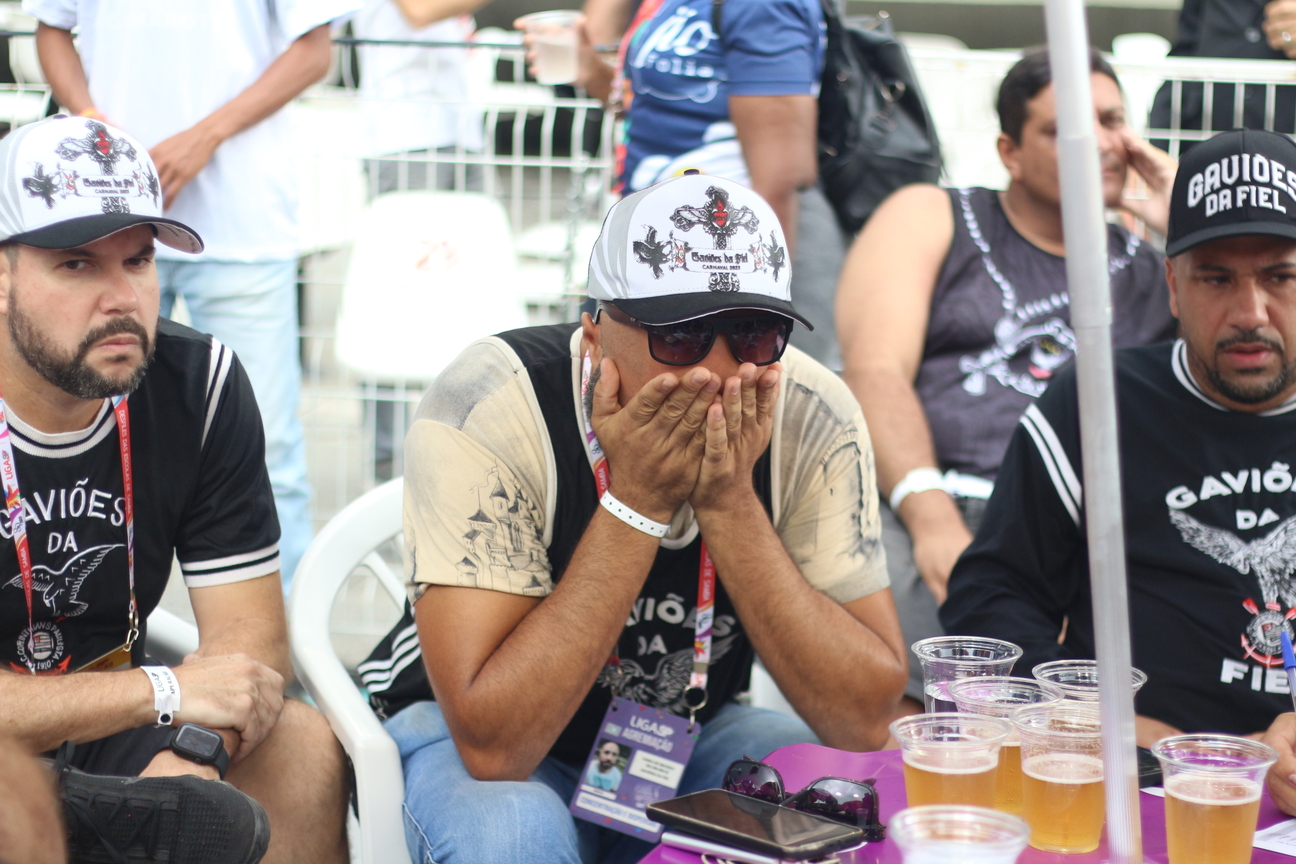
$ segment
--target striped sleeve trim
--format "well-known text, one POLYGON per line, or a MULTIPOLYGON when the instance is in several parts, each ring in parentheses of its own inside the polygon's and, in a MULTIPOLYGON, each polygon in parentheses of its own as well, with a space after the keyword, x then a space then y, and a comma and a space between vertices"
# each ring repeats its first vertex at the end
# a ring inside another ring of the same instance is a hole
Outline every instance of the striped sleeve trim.
POLYGON ((388 690, 403 670, 421 657, 416 625, 412 624, 399 632, 393 642, 393 649, 390 657, 361 664, 356 670, 360 673, 361 682, 372 693, 388 690))
POLYGON ((204 446, 220 400, 220 396, 233 363, 233 352, 212 336, 211 343, 211 356, 209 364, 205 400, 205 417, 200 447, 204 446))
POLYGON ((1079 513, 1082 502, 1082 489, 1076 474, 1055 432, 1047 420, 1034 404, 1025 411, 1020 421, 1031 437, 1060 499, 1075 523, 1079 525, 1079 513))
POLYGON ((226 584, 258 578, 278 572, 281 566, 278 546, 276 542, 260 551, 221 558, 201 561, 181 561, 180 565, 185 584, 189 588, 207 587, 226 584))

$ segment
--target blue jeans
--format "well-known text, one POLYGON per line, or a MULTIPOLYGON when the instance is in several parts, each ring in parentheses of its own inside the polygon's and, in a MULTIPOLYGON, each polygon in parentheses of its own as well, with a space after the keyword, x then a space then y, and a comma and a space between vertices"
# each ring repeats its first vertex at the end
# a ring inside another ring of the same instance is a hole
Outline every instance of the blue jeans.
POLYGON ((283 586, 286 593, 295 568, 313 536, 310 507, 311 490, 308 477, 302 426, 298 414, 301 373, 298 351, 298 329, 296 295, 297 267, 295 260, 249 263, 214 261, 194 262, 159 260, 157 264, 161 294, 161 315, 170 316, 177 295, 183 296, 195 329, 209 333, 235 352, 251 381, 262 418, 266 440, 266 461, 281 530, 280 549, 283 586))
MULTIPOLYGON (((584 765, 570 765, 550 757, 543 761, 527 782, 473 780, 461 761, 437 703, 417 702, 386 721, 385 728, 397 743, 404 767, 406 839, 414 864, 465 864, 469 862, 508 862, 512 864, 627 864, 638 861, 654 847, 649 843, 573 817, 567 808, 584 765)), ((761 759, 775 749, 795 743, 818 742, 813 732, 801 721, 773 711, 729 703, 705 726, 682 779, 679 795, 719 786, 727 764, 745 755, 761 759)))

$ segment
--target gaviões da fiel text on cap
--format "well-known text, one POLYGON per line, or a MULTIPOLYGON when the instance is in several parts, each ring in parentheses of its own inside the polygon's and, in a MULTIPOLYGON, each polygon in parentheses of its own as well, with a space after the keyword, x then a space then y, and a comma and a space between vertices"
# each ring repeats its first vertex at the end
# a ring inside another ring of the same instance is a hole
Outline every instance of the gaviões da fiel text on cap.
POLYGON ((1224 237, 1248 235, 1265 235, 1296 239, 1296 144, 1286 135, 1257 130, 1236 130, 1222 133, 1196 145, 1182 158, 1172 191, 1166 254, 1176 256, 1199 244, 1224 237))
POLYGON ((197 233, 181 222, 164 217, 161 185, 155 167, 146 149, 126 133, 92 118, 59 116, 17 128, 0 141, 0 241, 53 249, 74 248, 137 225, 152 225, 160 243, 185 252, 200 253, 204 246, 197 233))
POLYGON ((774 311, 813 329, 813 325, 794 309, 790 296, 791 263, 784 233, 773 208, 754 191, 735 182, 701 174, 685 174, 643 189, 617 202, 607 214, 589 263, 588 295, 593 299, 612 303, 632 317, 646 324, 671 324, 729 310, 774 311))

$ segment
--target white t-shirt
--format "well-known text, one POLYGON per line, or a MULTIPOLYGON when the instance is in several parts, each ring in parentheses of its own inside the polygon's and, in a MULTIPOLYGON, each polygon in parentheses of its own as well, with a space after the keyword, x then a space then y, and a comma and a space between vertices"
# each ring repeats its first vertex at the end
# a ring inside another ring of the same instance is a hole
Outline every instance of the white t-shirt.
MULTIPOLYGON (((50 26, 77 31, 79 50, 94 104, 113 125, 120 126, 149 148, 198 122, 250 86, 294 40, 316 27, 352 13, 361 5, 355 0, 23 0, 24 11, 50 26)), ((287 114, 282 110, 221 144, 206 167, 178 194, 166 214, 195 228, 207 245, 201 259, 235 261, 287 260, 297 255, 297 164, 302 157, 287 114)), ((159 247, 158 256, 194 261, 192 256, 159 247)))
MULTIPOLYGON (((375 156, 460 145, 467 150, 483 149, 482 111, 468 109, 468 49, 361 45, 359 49, 362 108, 368 139, 368 152, 375 156)), ((352 24, 358 39, 458 42, 469 41, 474 29, 471 15, 452 17, 416 30, 408 23, 393 0, 368 0, 352 24)))

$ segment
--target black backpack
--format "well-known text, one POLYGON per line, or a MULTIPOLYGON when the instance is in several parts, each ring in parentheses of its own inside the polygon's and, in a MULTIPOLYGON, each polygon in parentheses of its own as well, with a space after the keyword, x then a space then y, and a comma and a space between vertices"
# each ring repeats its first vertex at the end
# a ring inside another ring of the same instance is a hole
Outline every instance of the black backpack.
MULTIPOLYGON (((818 107, 817 148, 821 185, 845 231, 855 234, 884 198, 902 186, 914 183, 936 183, 943 167, 937 132, 906 50, 893 33, 888 16, 842 19, 833 0, 821 0, 827 38, 818 107)), ((712 0, 712 26, 719 37, 724 0, 712 0)))

